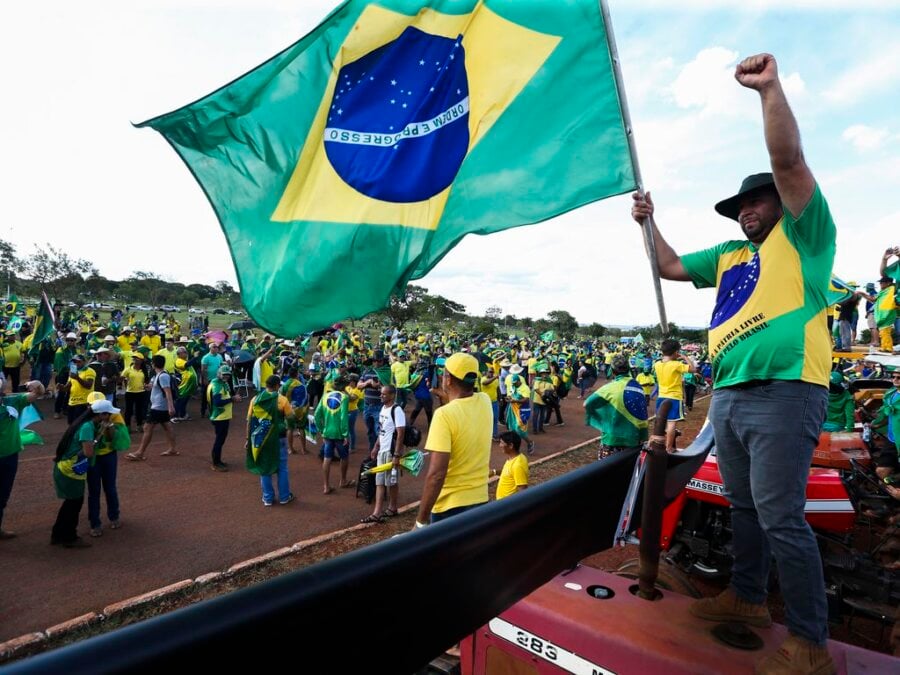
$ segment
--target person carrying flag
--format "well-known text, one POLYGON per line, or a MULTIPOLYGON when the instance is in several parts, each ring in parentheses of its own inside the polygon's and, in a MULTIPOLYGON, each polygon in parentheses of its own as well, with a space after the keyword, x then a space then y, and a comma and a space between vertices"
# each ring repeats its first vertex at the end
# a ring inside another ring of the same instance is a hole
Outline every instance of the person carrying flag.
POLYGON ((738 193, 716 204, 717 213, 738 222, 746 239, 726 242, 682 257, 663 239, 654 223, 654 206, 649 194, 635 193, 631 217, 652 228, 661 278, 693 282, 698 288, 717 287, 717 297, 710 325, 709 345, 715 385, 710 415, 716 439, 717 457, 732 515, 734 562, 730 586, 719 596, 696 601, 690 609, 695 616, 714 621, 738 621, 764 627, 773 623, 765 602, 771 558, 777 562, 789 636, 780 649, 757 664, 757 672, 831 673, 836 669, 826 647, 828 613, 821 559, 815 537, 805 519, 806 491, 810 462, 826 412, 832 349, 827 327, 828 291, 836 249, 836 229, 826 201, 803 156, 799 130, 779 79, 776 59, 768 53, 743 59, 734 72, 739 84, 758 92, 762 106, 764 133, 772 171, 745 177, 738 193))
POLYGON ((598 460, 622 450, 637 448, 648 440, 648 417, 646 400, 643 388, 631 377, 629 361, 625 356, 617 356, 612 361, 610 367, 613 380, 607 383, 589 396, 583 405, 585 412, 585 424, 601 431, 601 436, 598 460))
POLYGON ((288 451, 286 441, 287 429, 286 420, 291 418, 293 413, 288 399, 279 392, 280 378, 273 374, 268 377, 265 383, 265 389, 253 398, 248 409, 247 417, 246 468, 252 473, 259 475, 262 493, 262 502, 265 507, 273 506, 276 497, 272 479, 273 475, 278 474, 278 503, 284 505, 293 501, 295 496, 290 489, 288 470, 288 451))
POLYGON ((340 463, 340 488, 350 488, 356 484, 356 480, 348 480, 347 475, 349 463, 349 449, 347 440, 349 435, 349 396, 343 391, 347 385, 347 381, 342 376, 333 383, 335 388, 321 399, 315 410, 315 419, 316 425, 323 439, 320 454, 323 464, 323 494, 331 494, 335 490, 330 484, 330 473, 332 460, 338 459, 340 463))

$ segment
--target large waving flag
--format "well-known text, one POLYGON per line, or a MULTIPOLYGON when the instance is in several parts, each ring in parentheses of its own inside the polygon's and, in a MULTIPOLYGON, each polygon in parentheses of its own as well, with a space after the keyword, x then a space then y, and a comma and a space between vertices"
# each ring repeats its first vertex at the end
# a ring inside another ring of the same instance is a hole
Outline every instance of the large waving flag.
POLYGON ((422 277, 467 233, 483 234, 541 221, 587 203, 634 189, 635 180, 605 27, 598 0, 346 0, 307 36, 240 78, 188 106, 140 124, 158 130, 181 156, 208 196, 228 240, 246 309, 259 325, 276 334, 290 336, 382 308, 410 279, 422 277), (366 284, 349 283, 348 272, 366 270, 366 284))

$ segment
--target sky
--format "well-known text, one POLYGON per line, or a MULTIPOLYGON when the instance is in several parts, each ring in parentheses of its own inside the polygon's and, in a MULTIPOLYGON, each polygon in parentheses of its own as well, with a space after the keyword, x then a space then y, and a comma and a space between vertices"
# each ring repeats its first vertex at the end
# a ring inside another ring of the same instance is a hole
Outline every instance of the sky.
MULTIPOLYGON (((6 103, 0 106, 3 154, 0 238, 14 243, 21 257, 47 242, 93 262, 104 276, 120 280, 141 269, 184 283, 237 282, 225 238, 202 191, 161 135, 131 125, 183 106, 243 74, 306 34, 338 4, 335 0, 97 0, 86 3, 48 1, 7 3, 0 10, 0 46, 6 103)), ((806 157, 828 200, 839 231, 834 273, 845 280, 875 281, 882 250, 900 243, 900 15, 900 0, 762 0, 757 2, 609 0, 644 185, 653 195, 659 229, 677 252, 685 253, 741 236, 738 225, 714 213, 713 203, 736 192, 743 176, 768 169, 758 95, 734 82, 733 69, 742 57, 764 51, 776 55, 783 84, 800 126, 806 157)), ((630 219, 630 196, 621 196, 586 206, 553 220, 484 237, 469 236, 418 283, 479 313, 498 305, 504 314, 536 318, 562 308, 583 324, 644 325, 658 322, 651 275, 638 226, 630 219)), ((681 326, 706 326, 714 302, 713 291, 663 281, 668 318, 681 326)))

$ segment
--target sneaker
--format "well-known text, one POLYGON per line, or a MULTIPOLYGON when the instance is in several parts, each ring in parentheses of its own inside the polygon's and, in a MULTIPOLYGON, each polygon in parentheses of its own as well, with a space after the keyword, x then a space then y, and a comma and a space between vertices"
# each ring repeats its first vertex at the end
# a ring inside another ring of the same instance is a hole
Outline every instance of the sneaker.
POLYGON ((532 455, 534 451, 535 445, 534 441, 529 440, 527 443, 527 453, 528 455, 532 455))
POLYGON ((295 496, 292 492, 285 498, 280 500, 278 504, 284 505, 289 503, 295 500, 295 496))
POLYGON ((268 501, 264 500, 262 502, 264 507, 269 507, 273 506, 273 502, 272 501, 268 501))
POLYGON ((755 604, 747 602, 738 597, 730 587, 715 597, 701 599, 694 602, 689 609, 694 616, 710 621, 737 622, 759 627, 768 627, 772 625, 772 620, 768 609, 765 603, 755 604))
POLYGON ((115 520, 110 522, 109 527, 114 530, 116 529, 120 529, 122 525, 121 524, 120 520, 115 520))
POLYGON ((219 463, 217 464, 212 464, 211 467, 212 470, 218 472, 228 472, 229 470, 228 466, 224 463, 219 463))
POLYGON ((807 675, 831 675, 836 672, 836 666, 828 651, 826 646, 820 646, 798 637, 790 635, 782 644, 776 652, 768 656, 757 665, 755 672, 759 675, 765 674, 774 675, 802 674, 807 675))
POLYGON ((98 528, 92 528, 90 531, 90 536, 96 538, 102 536, 103 532, 101 527, 96 527, 98 528))
POLYGON ((169 421, 173 424, 176 424, 180 422, 181 420, 181 418, 175 417, 171 417, 169 421))
POLYGON ((88 548, 93 545, 80 537, 76 537, 76 539, 72 541, 67 542, 63 542, 62 545, 64 548, 75 549, 79 549, 88 548))

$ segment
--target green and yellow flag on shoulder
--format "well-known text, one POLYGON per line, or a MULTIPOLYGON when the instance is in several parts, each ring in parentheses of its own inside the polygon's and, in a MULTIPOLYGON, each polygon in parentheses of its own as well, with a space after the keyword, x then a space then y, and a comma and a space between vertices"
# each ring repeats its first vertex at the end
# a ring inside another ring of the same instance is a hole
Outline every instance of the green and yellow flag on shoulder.
POLYGON ((184 160, 210 200, 226 236, 235 265, 245 307, 256 323, 277 335, 290 336, 383 308, 410 280, 422 277, 468 233, 485 234, 542 221, 587 203, 633 190, 635 179, 604 19, 596 0, 346 0, 305 37, 245 75, 188 106, 139 124, 159 131, 184 160), (365 284, 341 283, 349 272, 367 271, 365 284))

